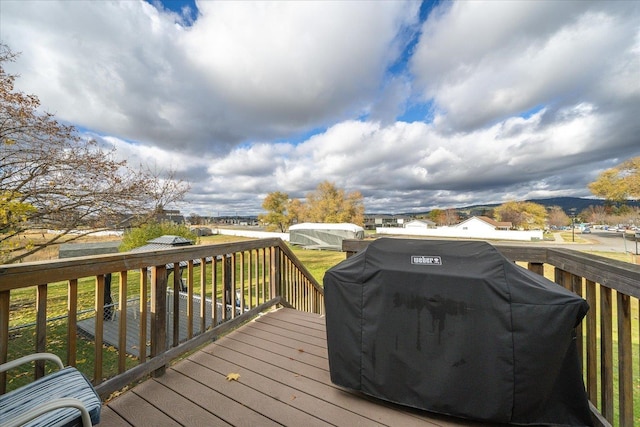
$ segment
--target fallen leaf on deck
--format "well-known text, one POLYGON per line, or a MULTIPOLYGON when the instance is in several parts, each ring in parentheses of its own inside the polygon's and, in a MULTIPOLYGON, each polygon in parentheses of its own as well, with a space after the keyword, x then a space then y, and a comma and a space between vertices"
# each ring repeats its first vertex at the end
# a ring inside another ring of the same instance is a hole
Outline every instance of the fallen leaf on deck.
POLYGON ((302 353, 304 352, 304 349, 300 348, 297 350, 302 353))
POLYGON ((240 378, 240 374, 236 373, 230 373, 226 376, 226 380, 229 381, 236 381, 240 378))

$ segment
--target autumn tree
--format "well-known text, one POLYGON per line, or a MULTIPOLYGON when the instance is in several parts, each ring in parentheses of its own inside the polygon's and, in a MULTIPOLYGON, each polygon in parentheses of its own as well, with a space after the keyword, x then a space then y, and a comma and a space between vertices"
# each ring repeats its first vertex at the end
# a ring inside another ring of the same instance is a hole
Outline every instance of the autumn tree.
POLYGON ((445 210, 444 215, 444 224, 448 226, 453 225, 458 223, 460 219, 458 214, 456 210, 452 208, 450 208, 445 210))
POLYGON ((608 169, 599 174, 596 180, 588 185, 589 190, 596 196, 614 202, 623 202, 629 199, 640 199, 640 156, 628 160, 610 169, 608 169))
POLYGON ((308 194, 306 198, 305 221, 324 223, 337 223, 348 222, 363 226, 364 222, 364 210, 363 197, 361 193, 356 191, 351 193, 346 194, 344 190, 336 187, 334 183, 324 181, 317 186, 316 190, 308 194))
POLYGON ((587 222, 597 224, 605 224, 607 221, 608 214, 606 206, 598 205, 594 206, 590 205, 580 213, 580 217, 584 219, 587 222))
POLYGON ((116 161, 114 150, 106 150, 95 141, 80 137, 74 127, 60 124, 51 113, 39 113, 40 102, 36 96, 14 90, 15 75, 6 73, 3 64, 14 61, 17 56, 5 45, 0 45, 0 262, 8 263, 18 261, 50 245, 77 239, 84 235, 107 229, 116 228, 125 215, 153 213, 182 198, 190 187, 170 174, 163 176, 161 172, 130 168, 125 161, 116 161), (24 238, 24 232, 30 228, 55 229, 57 234, 38 242, 24 238), (70 233, 75 230, 85 230, 80 233, 70 233))
POLYGON ((445 213, 443 210, 439 209, 433 209, 428 213, 427 217, 432 221, 438 225, 438 226, 445 225, 446 217, 445 213))
POLYGON ((511 222, 515 228, 521 228, 526 230, 531 229, 540 229, 544 228, 547 216, 547 212, 544 206, 533 202, 524 202, 510 201, 499 206, 495 209, 494 214, 497 220, 503 222, 511 222))
POLYGON ((304 220, 306 213, 306 207, 303 201, 299 199, 295 198, 290 200, 288 207, 288 219, 290 225, 304 222, 304 220))
POLYGON ((459 222, 460 218, 456 210, 451 208, 445 210, 439 209, 434 209, 429 212, 428 217, 431 221, 435 222, 438 226, 447 226, 456 224, 459 222))
POLYGON ((548 215, 548 222, 549 226, 556 227, 563 227, 569 225, 571 222, 571 220, 561 207, 557 206, 553 206, 549 208, 548 215))
POLYGON ((267 213, 259 215, 259 220, 266 225, 268 230, 277 230, 284 233, 292 224, 307 222, 333 223, 342 222, 348 222, 360 225, 364 225, 364 207, 361 193, 356 191, 348 194, 343 190, 338 188, 332 183, 326 181, 318 185, 315 191, 308 194, 305 202, 298 199, 289 199, 288 193, 280 192, 269 193, 265 198, 262 207, 267 213))
POLYGON ((262 204, 262 208, 268 213, 259 215, 259 220, 266 225, 267 230, 274 231, 285 232, 291 224, 289 213, 289 207, 290 203, 289 196, 287 193, 276 191, 267 195, 262 204))

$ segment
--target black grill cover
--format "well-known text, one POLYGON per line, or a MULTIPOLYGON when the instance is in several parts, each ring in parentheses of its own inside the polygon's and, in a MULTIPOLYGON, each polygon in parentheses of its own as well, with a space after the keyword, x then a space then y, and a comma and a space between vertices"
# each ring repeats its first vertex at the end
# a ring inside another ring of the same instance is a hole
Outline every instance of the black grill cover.
POLYGON ((331 379, 335 384, 389 401, 439 413, 500 423, 566 425, 592 425, 590 412, 578 361, 574 330, 589 309, 586 301, 556 284, 509 261, 488 243, 385 238, 376 240, 364 250, 328 270, 324 278, 328 351, 331 379))

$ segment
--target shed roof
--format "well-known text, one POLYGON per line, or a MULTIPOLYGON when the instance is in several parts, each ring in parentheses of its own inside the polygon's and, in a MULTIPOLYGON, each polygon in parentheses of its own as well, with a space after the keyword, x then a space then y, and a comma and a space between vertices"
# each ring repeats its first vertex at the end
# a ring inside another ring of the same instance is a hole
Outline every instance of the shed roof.
POLYGON ((175 246, 188 245, 192 245, 194 242, 181 236, 173 235, 164 235, 147 241, 147 243, 151 244, 166 245, 175 246))
POLYGON ((297 224, 290 227, 289 230, 302 230, 306 229, 327 230, 343 230, 355 232, 364 231, 363 227, 350 223, 311 223, 307 222, 305 223, 297 224))

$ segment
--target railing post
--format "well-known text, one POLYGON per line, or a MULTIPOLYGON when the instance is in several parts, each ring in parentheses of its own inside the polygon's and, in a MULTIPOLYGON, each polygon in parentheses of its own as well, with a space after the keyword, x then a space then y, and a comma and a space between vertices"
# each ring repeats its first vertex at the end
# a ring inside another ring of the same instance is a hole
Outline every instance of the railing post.
MULTIPOLYGON (((166 292, 167 294, 167 280, 166 265, 152 267, 151 284, 151 358, 156 357, 166 350, 166 331, 167 309, 166 292)), ((160 376, 164 374, 167 366, 163 366, 153 372, 153 376, 160 376)))

